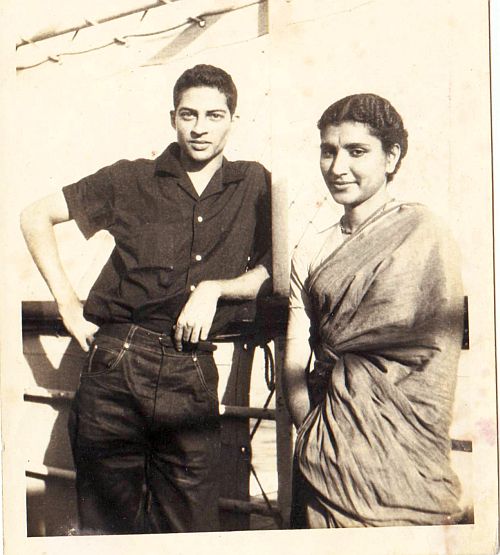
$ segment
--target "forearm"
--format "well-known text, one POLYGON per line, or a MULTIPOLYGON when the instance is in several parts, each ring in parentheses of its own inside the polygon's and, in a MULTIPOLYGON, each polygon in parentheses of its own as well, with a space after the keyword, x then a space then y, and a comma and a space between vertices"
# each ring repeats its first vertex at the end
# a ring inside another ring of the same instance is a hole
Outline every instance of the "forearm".
POLYGON ((43 199, 26 208, 21 215, 21 228, 29 250, 35 263, 48 286, 56 302, 64 324, 69 332, 78 342, 83 350, 87 351, 97 329, 96 325, 86 320, 83 315, 83 307, 67 277, 61 262, 54 232, 54 225, 68 220, 69 216, 64 197, 59 193, 43 199))
POLYGON ((311 408, 307 386, 306 375, 306 370, 305 366, 299 366, 285 362, 283 377, 283 384, 285 397, 288 409, 294 424, 297 428, 301 425, 309 412, 311 408))
POLYGON ((310 321, 303 302, 303 296, 292 271, 290 303, 286 341, 283 376, 283 384, 286 403, 294 424, 299 427, 310 411, 310 404, 307 381, 307 373, 311 355, 311 347, 309 343, 310 327, 310 321))
POLYGON ((219 298, 230 300, 246 300, 256 298, 259 293, 264 293, 270 290, 271 281, 269 273, 265 267, 260 265, 235 278, 222 280, 210 280, 209 282, 216 290, 219 298))
POLYGON ((309 398, 306 374, 311 354, 307 333, 302 333, 300 320, 292 309, 289 316, 289 323, 287 334, 283 374, 283 385, 285 398, 289 412, 296 427, 300 426, 310 411, 310 402, 309 398))
POLYGON ((176 348, 182 351, 182 342, 189 342, 196 343, 200 340, 206 340, 210 331, 219 299, 230 299, 239 300, 252 299, 265 290, 270 283, 269 273, 264 266, 259 266, 234 279, 222 280, 211 280, 203 281, 194 289, 182 310, 176 322, 174 335, 176 348))
POLYGON ((38 209, 36 204, 24 209, 21 215, 21 227, 26 243, 36 265, 47 284, 55 300, 60 307, 77 300, 76 294, 65 272, 60 259, 53 227, 54 224, 49 216, 38 209))

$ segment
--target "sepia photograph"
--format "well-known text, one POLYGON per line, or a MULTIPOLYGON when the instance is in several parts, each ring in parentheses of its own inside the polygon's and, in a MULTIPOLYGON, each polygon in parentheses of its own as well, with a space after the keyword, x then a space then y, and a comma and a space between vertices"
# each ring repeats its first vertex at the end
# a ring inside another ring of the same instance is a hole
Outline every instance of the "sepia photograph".
POLYGON ((13 554, 141 553, 144 549, 173 553, 332 553, 486 555, 498 552, 498 396, 495 337, 491 26, 493 8, 487 0, 173 0, 51 1, 48 5, 28 0, 5 4, 5 86, 2 92, 4 205, 2 239, 5 278, 2 297, 1 402, 4 553, 13 554))

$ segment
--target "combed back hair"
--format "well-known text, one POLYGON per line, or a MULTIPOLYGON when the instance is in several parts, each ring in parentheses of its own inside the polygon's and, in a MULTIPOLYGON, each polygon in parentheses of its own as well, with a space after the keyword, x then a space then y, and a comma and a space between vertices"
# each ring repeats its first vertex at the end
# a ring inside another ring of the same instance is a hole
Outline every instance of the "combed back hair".
POLYGON ((235 111, 237 103, 237 89, 230 75, 220 68, 211 65, 199 64, 185 71, 178 79, 175 84, 173 91, 173 95, 174 109, 177 109, 183 92, 189 88, 198 87, 208 87, 217 89, 226 96, 227 103, 231 116, 235 111))
POLYGON ((401 152, 400 157, 393 172, 387 175, 387 181, 391 181, 398 170, 408 148, 408 134, 405 128, 401 117, 389 101, 375 94, 366 93, 350 95, 334 103, 325 110, 318 122, 318 128, 322 131, 329 125, 339 125, 343 122, 350 121, 363 123, 369 126, 371 134, 380 139, 384 152, 389 153, 393 144, 399 144, 401 152))

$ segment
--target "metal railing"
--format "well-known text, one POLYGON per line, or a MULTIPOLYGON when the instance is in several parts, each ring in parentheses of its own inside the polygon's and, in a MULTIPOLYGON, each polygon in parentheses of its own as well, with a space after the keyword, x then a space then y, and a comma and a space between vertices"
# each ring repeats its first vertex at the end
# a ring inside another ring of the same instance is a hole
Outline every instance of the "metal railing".
MULTIPOLYGON (((262 500, 246 498, 220 497, 219 504, 221 510, 245 515, 258 514, 273 518, 277 528, 286 528, 290 503, 291 474, 293 443, 291 422, 286 409, 281 388, 281 375, 284 337, 286 326, 286 298, 273 297, 260 302, 253 317, 232 323, 225 333, 214 338, 214 342, 240 344, 248 355, 243 364, 247 373, 251 372, 254 349, 262 347, 265 358, 265 378, 269 393, 262 407, 223 403, 219 404, 221 418, 228 423, 245 422, 245 429, 241 428, 245 441, 235 446, 237 452, 246 462, 244 479, 248 481, 251 474, 258 484, 262 494, 262 500), (278 501, 270 500, 260 481, 252 462, 251 442, 263 420, 276 422, 278 501), (268 408, 273 396, 276 396, 276 409, 268 408), (246 427, 251 419, 255 419, 252 429, 247 434, 246 427), (269 345, 272 340, 275 346, 274 355, 269 345)), ((68 335, 57 313, 54 303, 23 302, 23 334, 33 334, 68 335)), ((24 397, 26 402, 54 405, 69 404, 74 396, 74 391, 33 387, 25 390, 24 397)), ((44 480, 74 480, 75 474, 72 470, 50 466, 31 464, 26 471, 27 476, 44 480)), ((451 439, 451 447, 453 451, 472 452, 472 442, 464 439, 451 439)), ((464 325, 463 349, 469 349, 467 302, 465 297, 464 304, 464 325)), ((248 375, 246 381, 249 387, 248 375)))
MULTIPOLYGON (((240 436, 245 440, 247 435, 249 440, 233 446, 244 461, 245 476, 233 477, 236 482, 243 478, 247 483, 252 475, 260 489, 262 500, 243 495, 244 498, 222 496, 219 501, 220 510, 244 515, 257 514, 273 518, 276 527, 281 528, 285 525, 289 501, 289 492, 283 493, 290 487, 292 450, 291 433, 291 425, 283 402, 278 402, 276 409, 268 407, 276 391, 276 368, 275 359, 269 343, 275 339, 279 345, 278 337, 284 335, 286 324, 286 298, 269 298, 257 306, 248 304, 243 319, 234 322, 221 334, 212 339, 217 343, 231 343, 242 346, 247 355, 242 368, 235 370, 250 375, 254 352, 257 347, 262 347, 265 359, 265 369, 264 376, 269 393, 262 407, 223 403, 218 407, 224 428, 240 427, 240 436), (277 422, 278 466, 278 501, 271 500, 261 483, 257 472, 252 462, 252 452, 251 443, 263 420, 277 422), (246 431, 251 419, 255 420, 251 430, 246 431), (284 424, 285 430, 278 429, 284 424), (290 437, 289 442, 282 439, 290 437), (279 475, 282 468, 284 476, 279 475)), ((53 302, 24 302, 23 307, 23 337, 42 335, 68 336, 53 302)), ((31 387, 24 390, 24 400, 29 403, 47 404, 55 408, 70 404, 75 395, 74 391, 39 387, 31 387)), ((26 469, 26 476, 46 481, 55 480, 73 481, 76 477, 73 470, 40 464, 32 463, 26 469)))

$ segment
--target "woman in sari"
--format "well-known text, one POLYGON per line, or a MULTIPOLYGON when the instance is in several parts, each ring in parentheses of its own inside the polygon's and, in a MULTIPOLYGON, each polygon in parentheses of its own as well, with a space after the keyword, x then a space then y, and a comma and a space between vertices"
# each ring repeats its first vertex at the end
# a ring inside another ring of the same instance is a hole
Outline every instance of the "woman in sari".
POLYGON ((290 307, 284 379, 286 399, 297 431, 292 519, 293 528, 425 525, 453 523, 458 519, 460 486, 449 464, 450 445, 449 430, 463 326, 463 298, 457 249, 446 228, 424 205, 398 202, 391 198, 387 186, 397 171, 407 150, 407 134, 400 116, 387 100, 372 94, 354 94, 328 107, 318 122, 321 136, 320 168, 333 199, 345 208, 341 220, 327 229, 313 232, 295 252, 292 264, 290 307))

